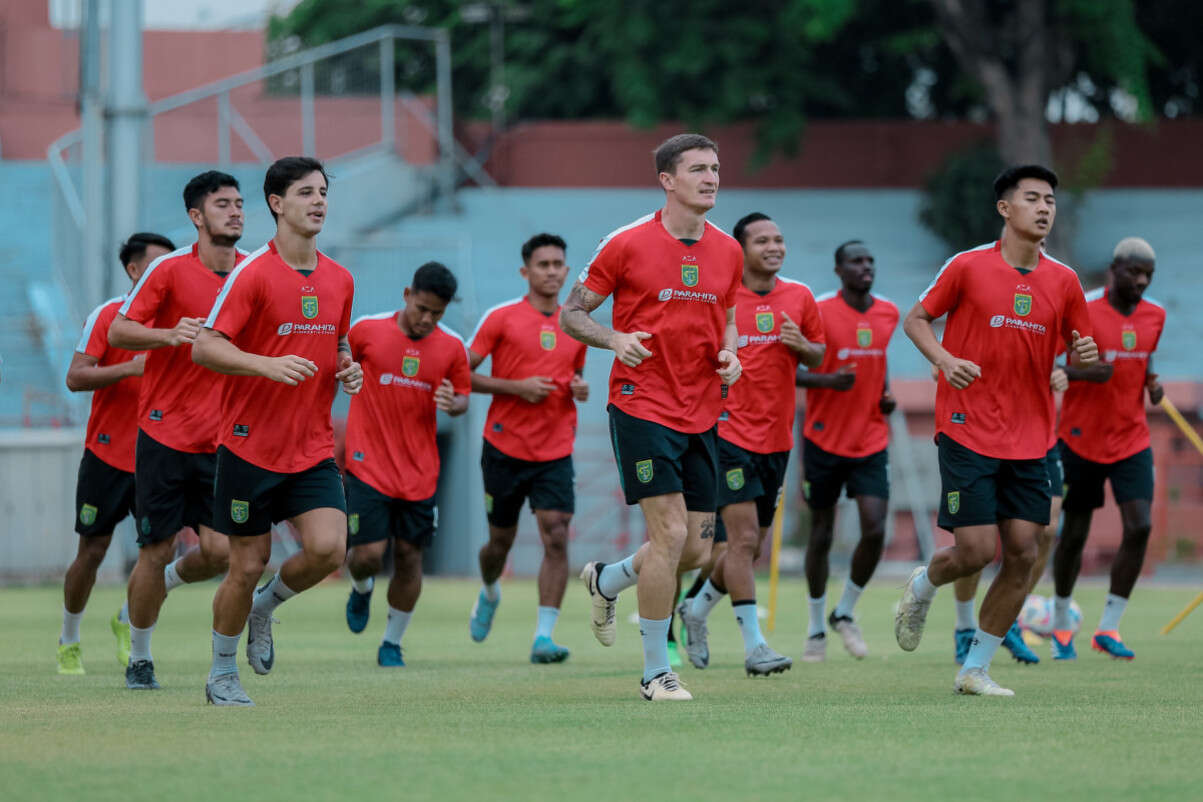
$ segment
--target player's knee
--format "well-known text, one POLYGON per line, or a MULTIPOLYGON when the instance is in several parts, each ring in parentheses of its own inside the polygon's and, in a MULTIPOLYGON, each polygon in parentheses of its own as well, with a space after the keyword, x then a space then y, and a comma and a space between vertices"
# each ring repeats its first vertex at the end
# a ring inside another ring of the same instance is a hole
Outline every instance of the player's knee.
POLYGON ((1142 547, 1146 545, 1151 533, 1151 525, 1145 521, 1132 525, 1125 526, 1122 537, 1124 545, 1128 545, 1142 547))
POLYGON ((223 572, 228 569, 230 558, 229 538, 220 536, 202 539, 200 543, 201 551, 208 565, 218 573, 223 572))
POLYGON ((80 545, 77 557, 85 566, 94 570, 100 566, 106 554, 109 543, 109 537, 89 537, 80 539, 80 545))
POLYGON ((712 543, 709 539, 687 543, 682 550, 678 565, 678 571, 691 570, 702 567, 709 562, 712 543))
POLYGON ((154 568, 161 570, 173 561, 175 555, 174 538, 144 545, 140 550, 138 559, 139 563, 148 564, 154 568))

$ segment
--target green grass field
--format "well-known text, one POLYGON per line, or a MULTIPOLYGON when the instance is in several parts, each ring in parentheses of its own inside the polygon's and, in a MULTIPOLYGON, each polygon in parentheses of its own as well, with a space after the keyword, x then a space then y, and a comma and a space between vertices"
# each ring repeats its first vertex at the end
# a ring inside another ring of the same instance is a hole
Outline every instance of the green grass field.
MULTIPOLYGON (((775 799, 1198 799, 1203 778, 1203 611, 1165 638, 1156 633, 1194 594, 1194 590, 1139 588, 1122 630, 1138 658, 1121 664, 1091 652, 1081 637, 1076 664, 1053 664, 1044 646, 1038 667, 1019 667, 1002 652, 991 673, 1018 694, 1011 700, 956 697, 952 692, 952 592, 940 592, 919 651, 905 655, 892 641, 892 611, 901 581, 878 581, 858 607, 872 655, 857 663, 832 642, 825 665, 797 664, 791 672, 764 680, 744 677, 739 634, 725 601, 711 619, 712 665, 706 670, 680 669, 694 703, 647 705, 636 694, 641 659, 632 593, 620 600, 618 642, 606 650, 589 635, 583 591, 573 580, 556 637, 574 652, 563 666, 533 666, 526 661, 534 622, 533 583, 508 581, 493 632, 484 645, 469 642, 466 623, 477 585, 467 580, 429 581, 404 643, 407 668, 384 671, 373 661, 384 618, 381 593, 366 633, 352 636, 342 620, 347 584, 330 582, 291 601, 278 611, 276 668, 269 677, 256 677, 239 657, 244 683, 257 708, 217 709, 204 704, 212 584, 182 588, 171 595, 155 634, 154 651, 161 692, 126 692, 106 620, 122 598, 122 588, 97 589, 82 630, 87 677, 61 677, 55 674, 55 645, 62 607, 59 587, 0 589, 0 615, 5 647, 0 656, 0 776, 5 798, 95 800, 252 798, 266 800, 457 799, 742 800, 775 799)), ((805 624, 804 587, 793 580, 783 584, 778 630, 769 641, 785 653, 800 657, 805 624)), ((1091 631, 1105 591, 1095 586, 1078 594, 1091 631)))

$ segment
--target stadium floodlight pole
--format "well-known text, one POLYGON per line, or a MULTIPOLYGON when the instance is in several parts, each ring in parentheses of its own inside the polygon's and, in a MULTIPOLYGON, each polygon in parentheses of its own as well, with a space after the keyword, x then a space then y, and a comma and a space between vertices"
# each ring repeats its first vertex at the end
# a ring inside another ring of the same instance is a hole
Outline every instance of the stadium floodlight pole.
MULTIPOLYGON (((142 88, 142 4, 140 0, 112 0, 109 40, 109 61, 110 91, 107 112, 107 141, 109 152, 109 252, 131 232, 139 230, 142 192, 142 135, 147 116, 147 101, 142 88)), ((106 293, 115 294, 118 287, 129 282, 121 266, 114 265, 107 274, 106 293)))

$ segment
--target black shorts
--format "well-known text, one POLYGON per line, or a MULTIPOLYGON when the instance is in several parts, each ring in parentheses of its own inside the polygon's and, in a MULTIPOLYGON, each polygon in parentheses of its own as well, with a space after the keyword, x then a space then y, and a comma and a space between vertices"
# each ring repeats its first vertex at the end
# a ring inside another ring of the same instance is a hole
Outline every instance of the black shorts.
POLYGON ((106 463, 89 450, 85 449, 79 465, 75 503, 76 513, 75 532, 84 537, 111 535, 116 525, 128 515, 135 515, 135 478, 133 473, 120 470, 106 463))
POLYGON ((1058 445, 1054 445, 1049 451, 1046 456, 1046 468, 1049 476, 1050 492, 1053 497, 1061 497, 1065 494, 1063 465, 1060 450, 1058 445))
POLYGON ((862 457, 844 457, 824 450, 808 439, 803 438, 803 496, 811 509, 827 509, 835 506, 842 490, 846 488, 846 497, 871 496, 889 500, 889 465, 887 449, 862 457))
POLYGON ((611 439, 626 502, 632 506, 644 498, 682 492, 688 512, 712 512, 716 509, 718 464, 716 427, 697 434, 682 433, 659 424, 630 416, 611 404, 608 408, 611 439))
POLYGON ((1068 511, 1089 511, 1104 505, 1104 482, 1110 480, 1113 495, 1117 504, 1135 500, 1146 500, 1152 502, 1154 490, 1154 468, 1151 447, 1112 463, 1100 463, 1088 460, 1072 451, 1065 441, 1060 441, 1060 446, 1065 472, 1064 478, 1066 490, 1063 508, 1068 511))
POLYGON ((771 526, 788 465, 789 451, 764 454, 750 451, 718 437, 719 469, 718 507, 719 511, 728 505, 751 501, 755 501, 759 527, 771 526))
POLYGON ((348 472, 344 477, 348 516, 348 548, 393 538, 400 539, 420 548, 427 548, 432 541, 437 527, 438 514, 434 496, 424 500, 412 501, 387 496, 348 472))
POLYGON ((217 464, 213 516, 215 530, 233 536, 254 536, 269 533, 273 524, 319 508, 334 508, 346 513, 346 504, 340 474, 333 458, 327 459, 308 469, 294 473, 280 473, 266 470, 240 458, 223 446, 219 446, 216 456, 217 464))
POLYGON ((482 447, 481 464, 484 485, 486 514, 490 524, 501 529, 517 525, 523 502, 529 498, 531 510, 550 510, 574 513, 574 468, 571 455, 548 461, 529 461, 510 457, 485 440, 482 447))
POLYGON ((1046 458, 1011 460, 986 457, 941 434, 936 437, 942 489, 938 521, 940 527, 950 531, 962 527, 995 524, 1002 520, 1014 519, 1047 525, 1050 519, 1051 492, 1046 458))
POLYGON ((136 442, 135 475, 138 543, 143 546, 164 541, 176 535, 184 526, 213 528, 215 454, 182 452, 163 445, 139 429, 136 442))

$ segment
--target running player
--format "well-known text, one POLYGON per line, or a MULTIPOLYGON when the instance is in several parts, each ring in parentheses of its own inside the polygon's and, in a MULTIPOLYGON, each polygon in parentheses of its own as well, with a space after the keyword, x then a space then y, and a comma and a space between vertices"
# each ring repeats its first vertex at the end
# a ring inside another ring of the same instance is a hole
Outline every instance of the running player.
POLYGON ((705 564, 714 532, 718 464, 715 428, 723 403, 721 385, 733 385, 740 375, 734 305, 742 274, 742 253, 738 243, 704 218, 715 203, 719 182, 718 145, 703 136, 683 133, 662 143, 655 152, 655 166, 666 197, 665 207, 607 235, 574 286, 561 312, 561 325, 567 334, 589 345, 614 351, 608 406, 611 437, 626 503, 639 505, 645 518, 648 541, 634 554, 615 564, 587 563, 581 575, 591 597, 593 633, 604 646, 615 639, 615 599, 620 591, 637 583, 644 666, 640 695, 646 700, 691 700, 670 666, 666 643, 678 573, 705 564), (612 293, 614 330, 603 326, 589 316, 612 293))
POLYGON ((345 556, 347 525, 343 489, 335 460, 330 408, 338 381, 353 396, 362 386, 362 369, 352 358, 347 340, 353 296, 353 279, 347 270, 318 251, 314 240, 326 221, 328 180, 321 162, 307 157, 287 157, 274 162, 265 175, 264 196, 278 227, 274 239, 246 259, 228 280, 197 337, 193 357, 199 364, 224 374, 214 494, 214 525, 229 541, 230 569, 213 598, 213 658, 205 696, 213 704, 244 706, 253 704, 242 688, 235 660, 240 633, 247 626, 247 658, 255 673, 266 674, 273 668, 272 612, 281 603, 312 586, 337 569, 345 556), (262 588, 255 590, 271 555, 271 526, 287 519, 300 535, 301 547, 262 588))
POLYGON ((798 374, 798 384, 807 388, 803 444, 804 496, 811 509, 812 525, 805 562, 809 593, 809 631, 802 660, 819 663, 826 658, 826 627, 839 634, 847 651, 858 660, 867 656, 867 647, 854 617, 854 607, 879 563, 883 547, 889 494, 888 452, 889 428, 887 417, 897 405, 889 390, 886 351, 900 316, 895 303, 870 291, 875 278, 875 258, 863 242, 854 239, 836 248, 834 270, 841 283, 841 290, 820 296, 818 303, 829 348, 818 371, 798 374), (825 606, 836 504, 843 489, 857 504, 861 531, 840 600, 827 618, 825 606))
POLYGON ((567 539, 574 509, 574 471, 572 457, 577 418, 575 403, 587 401, 589 388, 582 375, 587 347, 564 335, 558 324, 559 294, 568 274, 565 242, 559 236, 543 233, 530 238, 521 248, 523 264, 518 273, 528 282, 528 295, 494 307, 485 314, 471 340, 469 358, 473 371, 488 356, 492 356, 491 376, 472 373, 472 391, 494 395, 485 424, 481 462, 490 538, 478 553, 483 586, 470 615, 470 637, 479 643, 487 637, 501 596, 498 581, 515 538, 522 505, 528 497, 545 551, 539 573, 537 624, 530 657, 532 663, 558 663, 567 659, 570 651, 552 640, 568 577, 567 539))
MULTIPOLYGON (((58 649, 58 674, 84 675, 80 643, 80 623, 98 571, 108 549, 115 526, 128 515, 134 515, 134 456, 137 422, 127 412, 137 408, 140 379, 145 365, 144 356, 108 345, 108 330, 125 297, 118 297, 101 304, 89 315, 66 376, 66 385, 71 392, 93 391, 84 452, 79 468, 76 492, 76 531, 80 536, 77 554, 64 579, 64 611, 58 649)), ((136 283, 152 261, 176 249, 169 239, 154 233, 135 233, 120 248, 119 259, 131 281, 136 283)), ((129 652, 128 603, 109 622, 118 643, 118 659, 122 666, 128 664, 129 652)))
POLYGON ((166 593, 181 583, 205 581, 226 571, 229 544, 212 529, 214 465, 217 433, 216 415, 221 383, 191 360, 191 349, 205 314, 242 255, 235 246, 243 231, 242 198, 236 178, 211 170, 191 178, 184 190, 185 207, 199 237, 194 245, 171 252, 152 263, 122 305, 109 330, 109 343, 119 348, 148 351, 139 397, 135 480, 139 556, 129 580, 128 595, 131 645, 125 685, 131 689, 157 689, 150 639, 166 593), (175 560, 176 535, 185 525, 196 529, 200 543, 175 560))
POLYGON ((800 364, 816 368, 825 356, 823 320, 808 286, 779 276, 786 253, 785 240, 777 224, 759 211, 739 219, 732 233, 743 249, 742 283, 736 295, 739 356, 747 371, 742 382, 731 388, 717 430, 719 461, 718 510, 728 534, 728 548, 715 562, 708 579, 690 604, 681 606, 681 620, 686 629, 686 652, 693 666, 705 669, 709 660, 706 619, 720 597, 728 591, 745 646, 745 669, 748 675, 763 676, 790 669, 793 660, 776 652, 764 639, 757 616, 754 565, 773 520, 793 443, 795 408, 794 378, 800 364))
POLYGON ((362 365, 366 381, 364 390, 352 398, 347 420, 345 482, 348 516, 348 567, 353 583, 346 607, 347 624, 353 632, 362 632, 368 621, 374 577, 380 570, 387 546, 393 542, 393 573, 387 595, 389 609, 385 633, 376 657, 381 667, 404 667, 401 643, 421 591, 423 551, 431 545, 437 526, 436 494, 440 462, 436 438, 438 410, 455 417, 467 411, 470 389, 470 374, 463 339, 439 322, 458 288, 454 275, 443 264, 431 262, 421 265, 404 291, 404 305, 400 310, 361 318, 352 325, 348 336, 352 357, 362 365))
POLYGON ((1035 555, 1038 531, 1049 523, 1050 494, 1045 458, 1054 420, 1053 397, 1047 390, 1059 339, 1082 365, 1098 359, 1081 288, 1073 270, 1042 253, 1039 246, 1055 219, 1055 173, 1037 164, 1007 168, 995 181, 996 207, 1006 223, 1002 239, 951 257, 908 314, 903 329, 929 361, 943 372, 937 388, 936 425, 942 488, 939 524, 953 533, 955 545, 936 552, 928 566, 916 568, 908 581, 894 621, 898 645, 909 652, 917 648, 935 588, 977 571, 991 561, 1001 538, 1003 563, 982 604, 978 630, 953 687, 960 694, 1014 696, 989 678, 988 667, 995 651, 1022 607, 1035 555), (942 345, 935 335, 931 321, 948 314, 942 345))
POLYGON ((1106 288, 1093 291, 1087 297, 1090 320, 1104 355, 1104 362, 1090 367, 1066 366, 1070 384, 1064 399, 1059 431, 1066 486, 1064 525, 1054 558, 1054 598, 1053 647, 1055 659, 1075 659, 1070 603, 1094 509, 1103 506, 1104 482, 1109 481, 1122 518, 1122 542, 1112 562, 1109 593, 1091 647, 1115 658, 1131 660, 1135 655, 1119 637, 1119 623, 1142 568, 1151 526, 1151 506, 1154 488, 1153 461, 1143 395, 1156 406, 1165 394, 1151 365, 1165 323, 1166 309, 1144 295, 1155 270, 1155 253, 1144 239, 1132 237, 1121 240, 1114 251, 1106 288))

